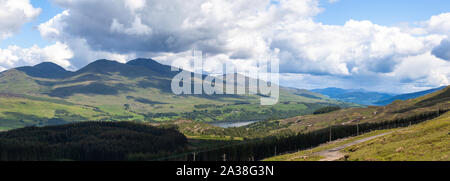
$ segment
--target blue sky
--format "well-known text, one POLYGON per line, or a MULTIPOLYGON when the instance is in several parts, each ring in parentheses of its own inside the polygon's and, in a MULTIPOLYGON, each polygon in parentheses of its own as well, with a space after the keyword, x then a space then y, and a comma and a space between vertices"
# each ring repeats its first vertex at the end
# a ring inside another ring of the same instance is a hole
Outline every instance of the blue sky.
POLYGON ((0 48, 5 48, 11 45, 16 45, 22 47, 30 47, 34 45, 37 45, 41 47, 51 44, 51 42, 46 41, 41 37, 39 32, 36 28, 39 24, 44 23, 63 11, 63 9, 55 5, 53 5, 47 0, 31 0, 32 5, 37 8, 41 8, 42 10, 41 14, 34 20, 25 24, 24 25, 19 33, 15 34, 14 36, 1 41, 0 48))
POLYGON ((412 23, 415 22, 428 20, 431 16, 450 11, 450 0, 340 0, 334 3, 331 3, 327 0, 322 0, 320 5, 324 8, 324 12, 316 16, 316 20, 325 24, 342 25, 350 19, 359 20, 369 20, 375 24, 384 25, 395 25, 399 23, 406 22, 412 23))

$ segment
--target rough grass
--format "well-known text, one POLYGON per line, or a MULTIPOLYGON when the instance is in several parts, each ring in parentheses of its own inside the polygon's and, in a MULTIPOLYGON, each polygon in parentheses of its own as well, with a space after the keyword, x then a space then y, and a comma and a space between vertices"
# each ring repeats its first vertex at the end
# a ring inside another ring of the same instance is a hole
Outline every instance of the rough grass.
POLYGON ((307 132, 327 127, 330 125, 344 125, 362 123, 369 123, 393 120, 403 118, 407 118, 415 115, 419 115, 424 113, 436 111, 439 109, 443 110, 450 109, 450 101, 448 101, 448 93, 450 90, 450 86, 444 89, 425 96, 414 99, 410 99, 405 101, 398 100, 386 106, 371 106, 364 108, 348 108, 324 114, 314 115, 305 115, 279 120, 281 123, 294 123, 289 126, 289 129, 295 132, 307 132), (427 102, 427 104, 418 104, 421 102, 427 102), (433 100, 431 104, 428 100, 433 100))
POLYGON ((83 119, 77 119, 78 121, 97 120, 106 118, 104 114, 96 111, 92 108, 78 105, 73 105, 61 104, 57 103, 38 100, 33 100, 25 98, 17 97, 0 97, 0 130, 5 130, 27 126, 34 125, 45 124, 49 119, 53 118, 74 117, 83 119), (66 113, 62 115, 57 115, 54 113, 58 111, 66 113))
POLYGON ((205 140, 217 140, 228 141, 233 140, 237 141, 241 141, 245 140, 241 137, 222 136, 212 135, 192 135, 194 136, 187 135, 187 138, 191 139, 195 139, 200 140, 198 139, 205 140))
POLYGON ((450 111, 440 117, 411 127, 373 140, 349 147, 345 151, 349 160, 380 161, 450 161, 450 111))
POLYGON ((264 159, 263 161, 317 161, 323 158, 322 156, 315 154, 318 152, 337 147, 341 146, 354 141, 384 133, 389 132, 394 130, 396 129, 390 129, 388 130, 381 130, 373 131, 368 133, 353 137, 336 140, 331 142, 325 143, 319 146, 309 149, 293 153, 285 154, 280 155, 264 159))

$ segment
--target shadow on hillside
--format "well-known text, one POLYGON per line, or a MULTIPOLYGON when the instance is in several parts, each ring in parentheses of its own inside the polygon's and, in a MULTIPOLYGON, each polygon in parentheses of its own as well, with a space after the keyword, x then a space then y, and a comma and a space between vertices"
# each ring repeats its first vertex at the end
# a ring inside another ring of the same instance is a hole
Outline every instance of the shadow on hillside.
POLYGON ((82 85, 81 85, 66 87, 57 88, 48 93, 49 96, 56 97, 65 98, 73 95, 78 93, 81 94, 85 94, 104 95, 118 95, 120 91, 130 91, 131 89, 126 87, 128 86, 123 84, 119 84, 112 86, 107 85, 100 83, 92 83, 94 84, 82 85))

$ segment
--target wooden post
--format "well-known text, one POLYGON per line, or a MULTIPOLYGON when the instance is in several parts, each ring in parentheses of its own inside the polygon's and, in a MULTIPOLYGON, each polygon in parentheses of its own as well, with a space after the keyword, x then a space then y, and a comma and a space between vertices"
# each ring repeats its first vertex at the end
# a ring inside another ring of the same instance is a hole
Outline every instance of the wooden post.
POLYGON ((357 137, 359 134, 359 123, 357 123, 357 137))
POLYGON ((331 134, 332 128, 331 130, 332 126, 330 123, 329 137, 329 142, 331 142, 332 136, 332 132, 331 134))

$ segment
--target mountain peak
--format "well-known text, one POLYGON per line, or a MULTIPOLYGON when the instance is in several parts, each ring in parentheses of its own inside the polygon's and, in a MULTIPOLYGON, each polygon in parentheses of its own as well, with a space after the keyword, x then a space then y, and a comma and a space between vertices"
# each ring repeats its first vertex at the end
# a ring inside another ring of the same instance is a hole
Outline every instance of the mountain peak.
POLYGON ((66 70, 62 67, 52 62, 44 62, 40 63, 32 67, 44 69, 52 69, 57 70, 64 71, 66 70))
POLYGON ((121 68, 124 64, 118 62, 113 60, 101 59, 95 61, 90 63, 84 67, 77 71, 77 73, 90 72, 97 73, 101 73, 114 72, 120 70, 121 68))
POLYGON ((99 60, 94 61, 87 65, 87 66, 91 65, 104 64, 121 64, 121 63, 114 60, 103 59, 99 59, 99 60))
POLYGON ((161 64, 156 61, 150 58, 136 58, 136 59, 128 61, 127 64, 131 64, 142 63, 152 63, 161 64))
POLYGON ((137 66, 141 66, 152 69, 157 68, 166 67, 166 65, 161 64, 154 60, 153 59, 137 58, 138 59, 131 60, 126 63, 126 64, 131 65, 137 66))
POLYGON ((164 66, 152 60, 144 59, 139 59, 133 60, 125 64, 112 60, 101 59, 93 62, 84 67, 75 73, 87 73, 85 72, 104 74, 119 73, 120 75, 132 77, 146 76, 150 76, 155 75, 155 69, 161 69, 154 67, 164 66))
POLYGON ((45 78, 63 78, 68 76, 72 73, 71 72, 66 70, 62 67, 54 63, 50 62, 43 62, 33 66, 27 66, 15 68, 15 69, 25 73, 30 76, 34 77, 45 78))
POLYGON ((138 58, 125 63, 128 65, 143 67, 151 70, 151 71, 166 75, 172 75, 175 73, 171 71, 171 66, 167 65, 164 65, 152 59, 138 58))

